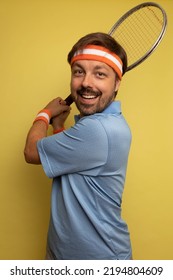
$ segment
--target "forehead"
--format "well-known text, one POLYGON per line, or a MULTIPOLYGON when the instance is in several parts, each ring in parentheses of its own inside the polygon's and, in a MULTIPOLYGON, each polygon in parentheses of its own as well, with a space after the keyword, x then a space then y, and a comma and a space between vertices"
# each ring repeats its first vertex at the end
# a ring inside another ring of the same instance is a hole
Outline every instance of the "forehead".
POLYGON ((104 69, 108 71, 113 71, 114 73, 114 70, 108 65, 106 63, 94 60, 78 60, 72 64, 72 68, 77 67, 79 67, 85 69, 104 69))

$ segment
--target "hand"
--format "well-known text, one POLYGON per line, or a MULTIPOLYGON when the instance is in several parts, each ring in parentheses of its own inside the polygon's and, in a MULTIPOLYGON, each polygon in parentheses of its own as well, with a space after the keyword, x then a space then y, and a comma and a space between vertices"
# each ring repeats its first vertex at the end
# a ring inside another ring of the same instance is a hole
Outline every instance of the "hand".
POLYGON ((53 118, 52 119, 52 123, 51 123, 53 127, 53 129, 54 131, 59 129, 64 128, 64 124, 67 118, 70 113, 70 109, 69 111, 64 111, 60 114, 53 118))
POLYGON ((58 97, 59 98, 56 98, 50 102, 49 101, 48 105, 44 108, 47 109, 51 112, 52 120, 52 125, 54 129, 54 130, 59 129, 63 127, 64 127, 64 123, 67 118, 69 114, 71 109, 62 98, 58 97))

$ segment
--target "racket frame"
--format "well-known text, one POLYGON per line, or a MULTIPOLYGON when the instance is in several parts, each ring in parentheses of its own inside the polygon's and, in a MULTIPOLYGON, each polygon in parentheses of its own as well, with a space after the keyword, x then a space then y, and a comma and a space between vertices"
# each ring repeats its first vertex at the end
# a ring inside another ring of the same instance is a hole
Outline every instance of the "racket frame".
MULTIPOLYGON (((150 49, 139 59, 127 67, 127 68, 126 72, 132 69, 141 63, 154 51, 161 41, 166 31, 167 23, 167 17, 166 13, 162 7, 158 4, 154 2, 145 2, 134 7, 125 13, 112 27, 109 31, 108 33, 111 37, 114 34, 115 30, 119 27, 122 22, 126 20, 129 16, 138 10, 148 6, 152 6, 156 7, 160 9, 163 15, 163 23, 162 28, 159 35, 157 39, 150 49)), ((117 40, 118 42, 118 39, 117 40)))

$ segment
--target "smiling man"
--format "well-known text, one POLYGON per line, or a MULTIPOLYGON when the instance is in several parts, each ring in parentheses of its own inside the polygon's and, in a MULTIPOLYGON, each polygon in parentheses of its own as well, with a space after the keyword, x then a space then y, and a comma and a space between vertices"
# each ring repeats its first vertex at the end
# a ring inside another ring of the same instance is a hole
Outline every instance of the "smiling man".
POLYGON ((68 56, 68 61, 71 66, 71 95, 79 111, 79 115, 75 117, 75 125, 68 129, 64 130, 64 123, 70 112, 70 107, 59 97, 50 102, 44 109, 39 112, 28 134, 24 153, 26 161, 33 164, 41 164, 47 176, 53 178, 51 206, 51 213, 47 245, 47 259, 105 259, 109 260, 120 259, 132 259, 131 245, 128 228, 121 216, 121 206, 131 139, 130 130, 122 114, 120 102, 114 101, 123 75, 127 67, 127 58, 124 49, 109 35, 102 33, 93 33, 81 38, 73 47, 68 56), (47 137, 47 129, 51 118, 54 134, 47 137))

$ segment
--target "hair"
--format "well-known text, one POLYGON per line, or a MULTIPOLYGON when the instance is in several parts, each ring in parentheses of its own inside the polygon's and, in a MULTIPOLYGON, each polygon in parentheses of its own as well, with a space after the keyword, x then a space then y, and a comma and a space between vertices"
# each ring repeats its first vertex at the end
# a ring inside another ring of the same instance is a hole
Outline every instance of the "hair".
POLYGON ((127 69, 127 55, 125 51, 121 45, 112 37, 109 35, 105 33, 99 32, 95 33, 91 33, 83 37, 77 41, 77 42, 72 48, 68 55, 67 59, 69 64, 71 64, 71 61, 76 51, 77 51, 84 48, 88 45, 96 45, 101 46, 106 48, 117 55, 118 56, 119 56, 122 61, 123 65, 123 71, 122 75, 124 75, 127 69))

